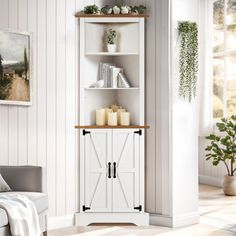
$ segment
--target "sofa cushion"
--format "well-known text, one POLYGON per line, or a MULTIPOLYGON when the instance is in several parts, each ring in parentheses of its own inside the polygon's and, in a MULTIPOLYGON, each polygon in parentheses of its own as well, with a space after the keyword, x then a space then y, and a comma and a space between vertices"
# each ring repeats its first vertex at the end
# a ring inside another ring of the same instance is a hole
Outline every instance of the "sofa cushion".
POLYGON ((4 179, 0 173, 0 192, 12 191, 11 190, 11 189, 4 179))
POLYGON ((8 219, 6 211, 0 208, 0 228, 7 225, 8 223, 8 219))
POLYGON ((18 194, 24 195, 28 197, 31 201, 33 201, 36 207, 37 213, 39 214, 48 209, 48 198, 46 194, 37 192, 18 192, 12 191, 14 192, 1 192, 0 195, 6 195, 15 193, 18 194))

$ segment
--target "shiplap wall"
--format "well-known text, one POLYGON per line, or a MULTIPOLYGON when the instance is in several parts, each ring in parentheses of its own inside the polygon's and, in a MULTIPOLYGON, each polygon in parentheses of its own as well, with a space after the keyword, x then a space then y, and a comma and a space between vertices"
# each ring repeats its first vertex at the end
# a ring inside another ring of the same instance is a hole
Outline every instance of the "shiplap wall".
POLYGON ((0 148, 1 152, 0 165, 41 165, 44 169, 45 191, 49 194, 50 215, 63 215, 73 213, 77 207, 77 146, 76 133, 73 127, 76 122, 77 116, 77 81, 76 76, 77 72, 76 68, 77 62, 77 47, 76 40, 77 34, 76 21, 73 16, 76 9, 81 7, 81 1, 51 0, 0 0, 0 28, 9 28, 16 31, 28 31, 33 33, 33 95, 32 106, 28 107, 16 106, 0 106, 0 148))
POLYGON ((161 57, 158 56, 158 39, 161 28, 158 12, 160 1, 146 0, 112 1, 90 0, 0 0, 0 27, 15 30, 33 32, 33 103, 32 107, 0 106, 0 165, 42 165, 45 170, 45 190, 48 194, 50 216, 60 216, 72 214, 78 210, 78 150, 77 133, 73 126, 77 123, 78 99, 78 82, 77 78, 78 72, 77 68, 78 62, 78 33, 77 22, 73 15, 77 10, 82 9, 84 5, 95 3, 99 5, 118 3, 127 4, 146 4, 151 13, 147 21, 146 28, 146 106, 146 119, 151 128, 147 133, 146 192, 146 210, 153 213, 161 213, 161 177, 160 140, 159 130, 160 124, 160 90, 161 86, 159 68, 161 57))
POLYGON ((212 162, 211 160, 207 161, 206 160, 205 153, 206 155, 205 149, 208 144, 204 137, 200 137, 199 140, 199 179, 200 183, 205 184, 222 187, 223 181, 223 176, 226 175, 227 171, 226 168, 223 163, 221 163, 217 166, 213 166, 212 162))

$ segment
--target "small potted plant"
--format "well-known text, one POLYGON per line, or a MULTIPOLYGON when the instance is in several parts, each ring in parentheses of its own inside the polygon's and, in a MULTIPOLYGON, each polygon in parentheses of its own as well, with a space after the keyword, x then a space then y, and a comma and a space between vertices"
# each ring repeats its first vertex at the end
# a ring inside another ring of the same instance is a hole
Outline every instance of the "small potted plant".
POLYGON ((210 140, 210 145, 207 146, 205 150, 209 153, 206 154, 206 160, 212 160, 213 165, 216 166, 220 163, 224 164, 227 170, 227 175, 224 176, 223 189, 225 195, 236 196, 236 169, 235 165, 236 161, 236 116, 232 116, 229 118, 222 118, 220 122, 216 124, 217 127, 220 134, 211 134, 205 138, 210 140))
POLYGON ((143 5, 138 5, 140 6, 135 6, 131 7, 131 12, 134 14, 144 14, 145 10, 146 12, 147 7, 143 5))
POLYGON ((83 12, 86 14, 98 14, 99 13, 99 9, 97 5, 93 4, 95 5, 89 5, 85 6, 83 12))
POLYGON ((104 15, 111 14, 112 14, 113 8, 111 6, 107 5, 105 5, 105 6, 101 8, 101 13, 106 14, 104 15))
POLYGON ((111 29, 110 28, 107 32, 106 36, 107 48, 108 52, 115 52, 116 50, 116 46, 115 41, 117 34, 115 30, 111 29))

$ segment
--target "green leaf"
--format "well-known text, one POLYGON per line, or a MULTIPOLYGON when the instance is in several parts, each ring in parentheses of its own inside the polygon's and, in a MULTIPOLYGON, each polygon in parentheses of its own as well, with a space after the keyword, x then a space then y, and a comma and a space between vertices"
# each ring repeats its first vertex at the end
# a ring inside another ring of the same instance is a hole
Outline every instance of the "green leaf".
POLYGON ((213 134, 208 135, 210 136, 206 136, 206 139, 210 140, 214 140, 212 141, 216 140, 217 136, 213 134))
POLYGON ((217 166, 219 164, 219 160, 214 160, 213 163, 214 166, 217 166))
POLYGON ((205 151, 211 151, 212 147, 213 146, 207 146, 205 149, 205 151))

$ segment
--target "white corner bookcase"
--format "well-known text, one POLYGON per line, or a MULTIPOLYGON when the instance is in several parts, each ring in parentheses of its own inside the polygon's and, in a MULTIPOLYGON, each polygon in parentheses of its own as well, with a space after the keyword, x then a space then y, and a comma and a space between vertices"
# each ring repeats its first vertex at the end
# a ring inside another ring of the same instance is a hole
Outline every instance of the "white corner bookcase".
POLYGON ((92 223, 133 223, 139 225, 149 225, 149 214, 144 212, 144 169, 145 157, 144 153, 145 135, 145 129, 149 127, 145 123, 145 52, 145 46, 144 42, 145 36, 145 16, 110 17, 106 16, 77 15, 79 20, 79 42, 80 46, 79 73, 79 124, 75 127, 80 130, 80 158, 80 212, 75 215, 76 225, 88 225, 92 223), (99 62, 113 63, 123 69, 128 79, 131 84, 131 88, 90 88, 90 85, 99 80, 99 62), (131 125, 123 127, 121 126, 112 127, 95 125, 95 110, 101 108, 110 106, 114 104, 120 105, 131 113, 131 125), (105 31, 110 28, 115 29, 118 35, 117 43, 117 52, 112 53, 107 52, 104 42, 105 31))

